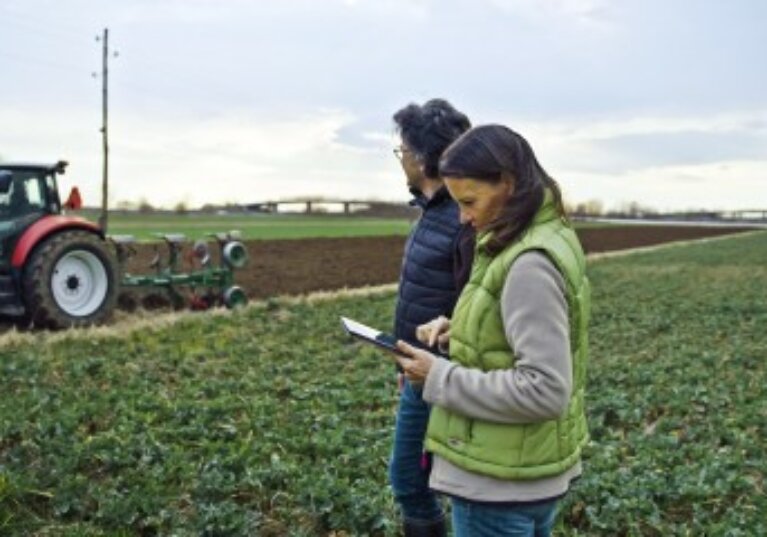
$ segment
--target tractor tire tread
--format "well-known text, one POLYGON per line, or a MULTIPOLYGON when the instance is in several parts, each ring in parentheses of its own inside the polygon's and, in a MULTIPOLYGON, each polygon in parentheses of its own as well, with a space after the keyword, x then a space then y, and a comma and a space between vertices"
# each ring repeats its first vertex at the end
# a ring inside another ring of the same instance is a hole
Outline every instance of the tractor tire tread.
POLYGON ((33 326, 43 328, 58 329, 102 324, 110 320, 117 301, 119 281, 118 264, 115 255, 107 243, 94 233, 81 230, 67 230, 55 234, 41 241, 32 252, 25 267, 22 280, 25 306, 27 310, 27 317, 33 326), (96 311, 85 317, 72 317, 62 310, 57 304, 50 288, 51 273, 57 261, 66 253, 77 248, 88 250, 99 258, 107 273, 108 282, 106 296, 96 311))

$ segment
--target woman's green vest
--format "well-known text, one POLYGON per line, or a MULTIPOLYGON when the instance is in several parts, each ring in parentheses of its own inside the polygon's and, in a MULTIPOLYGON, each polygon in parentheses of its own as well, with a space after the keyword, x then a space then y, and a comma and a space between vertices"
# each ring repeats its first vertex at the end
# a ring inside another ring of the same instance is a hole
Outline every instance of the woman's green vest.
POLYGON ((512 263, 523 252, 532 250, 543 251, 555 265, 565 280, 570 330, 570 346, 573 374, 573 390, 568 409, 559 419, 529 424, 505 424, 472 419, 438 406, 432 408, 426 439, 426 449, 466 470, 502 479, 526 480, 558 475, 571 467, 579 460, 582 447, 589 441, 584 408, 584 392, 588 349, 587 333, 590 305, 590 287, 585 272, 585 257, 575 232, 558 214, 548 194, 530 226, 520 238, 494 257, 484 254, 483 247, 490 235, 479 238, 471 275, 456 305, 451 323, 450 350, 451 359, 460 365, 485 371, 514 368, 516 360, 514 351, 506 339, 500 305, 500 297, 512 263))

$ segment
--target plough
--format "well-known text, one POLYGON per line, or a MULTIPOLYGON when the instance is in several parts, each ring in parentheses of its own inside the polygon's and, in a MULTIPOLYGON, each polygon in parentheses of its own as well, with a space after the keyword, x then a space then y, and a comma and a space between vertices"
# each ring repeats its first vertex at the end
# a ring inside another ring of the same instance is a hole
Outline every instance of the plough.
POLYGON ((167 255, 157 245, 149 274, 134 274, 127 271, 128 260, 136 253, 135 240, 129 236, 107 236, 97 224, 83 218, 64 214, 64 209, 79 209, 82 203, 75 186, 64 204, 60 201, 57 178, 66 171, 67 162, 61 161, 51 165, 19 164, 0 164, 0 314, 25 319, 36 326, 59 328, 103 323, 112 315, 121 289, 159 289, 165 291, 175 307, 186 303, 195 310, 221 305, 231 308, 245 303, 247 298, 243 290, 234 283, 234 271, 244 267, 248 260, 247 251, 236 232, 211 234, 218 247, 218 261, 213 261, 207 242, 196 241, 185 258, 186 238, 178 234, 162 234, 158 236, 165 243, 167 255), (190 263, 186 272, 182 264, 185 259, 190 263))
POLYGON ((214 263, 208 243, 199 239, 194 243, 186 256, 183 248, 187 240, 184 234, 154 234, 167 246, 167 257, 164 259, 159 245, 155 245, 155 254, 149 266, 155 272, 147 274, 132 274, 127 269, 127 263, 136 253, 134 237, 127 235, 111 235, 107 238, 114 244, 117 260, 122 276, 121 285, 123 289, 137 288, 150 289, 164 289, 174 307, 183 307, 188 300, 188 306, 197 310, 221 305, 231 309, 246 303, 248 298, 242 288, 234 284, 234 271, 246 266, 248 259, 247 252, 243 244, 239 241, 240 235, 236 230, 224 233, 212 233, 208 235, 216 241, 218 248, 218 262, 214 263), (182 294, 181 289, 189 290, 188 299, 182 294), (182 265, 183 260, 188 264, 187 272, 182 265))

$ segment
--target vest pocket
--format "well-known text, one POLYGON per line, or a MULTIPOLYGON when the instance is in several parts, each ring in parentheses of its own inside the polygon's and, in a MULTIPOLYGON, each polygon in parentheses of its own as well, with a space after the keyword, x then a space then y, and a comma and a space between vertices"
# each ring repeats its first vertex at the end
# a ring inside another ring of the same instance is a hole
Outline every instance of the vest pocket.
POLYGON ((473 421, 463 416, 452 413, 449 412, 447 422, 447 439, 446 439, 448 446, 457 449, 463 446, 471 440, 471 433, 473 421))
POLYGON ((558 431, 558 425, 556 421, 548 421, 537 423, 524 425, 522 446, 520 464, 524 466, 536 466, 556 462, 560 459, 560 445, 558 431))

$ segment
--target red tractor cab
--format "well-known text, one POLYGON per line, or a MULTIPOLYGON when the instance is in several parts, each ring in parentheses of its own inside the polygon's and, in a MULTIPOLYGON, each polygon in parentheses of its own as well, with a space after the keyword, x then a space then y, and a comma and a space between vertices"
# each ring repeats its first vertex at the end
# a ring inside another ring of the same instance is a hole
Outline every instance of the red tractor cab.
MULTIPOLYGON (((0 163, 0 315, 25 318, 36 326, 55 328, 98 324, 106 320, 114 310, 119 284, 118 265, 113 251, 107 244, 102 230, 94 223, 82 218, 63 214, 57 183, 58 176, 64 173, 68 163, 61 161, 51 165, 0 163)), ((80 201, 78 192, 74 189, 64 207, 78 208, 80 201)))

